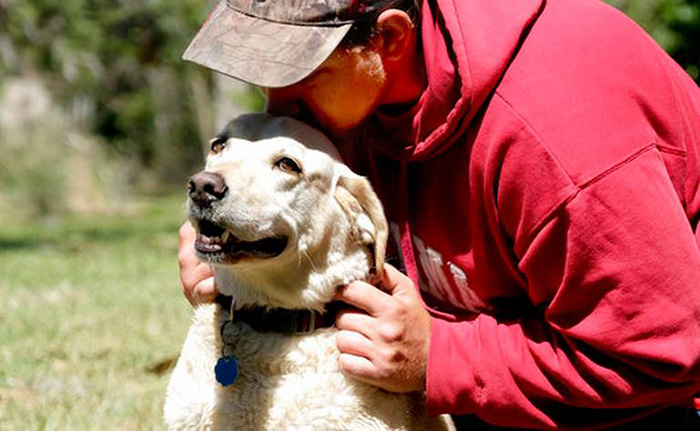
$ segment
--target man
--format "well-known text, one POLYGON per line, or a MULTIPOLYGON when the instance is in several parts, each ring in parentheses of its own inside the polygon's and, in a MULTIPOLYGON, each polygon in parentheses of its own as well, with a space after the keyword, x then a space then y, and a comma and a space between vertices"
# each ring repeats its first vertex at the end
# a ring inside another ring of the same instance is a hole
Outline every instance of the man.
MULTIPOLYGON (((371 178, 384 203, 407 276, 390 268, 380 290, 359 281, 342 288, 337 297, 357 308, 338 316, 340 364, 347 375, 393 391, 425 390, 430 412, 461 415, 473 430, 491 424, 513 428, 556 429, 637 429, 643 425, 686 430, 698 425, 689 403, 700 388, 700 94, 691 79, 639 28, 612 8, 591 0, 426 0, 420 7, 420 25, 406 0, 227 0, 218 5, 185 54, 185 58, 262 87, 269 112, 294 116, 321 128, 334 138, 349 165, 371 178)), ((180 264, 184 290, 191 302, 213 299, 215 292, 209 269, 193 259, 191 226, 181 228, 180 264)))

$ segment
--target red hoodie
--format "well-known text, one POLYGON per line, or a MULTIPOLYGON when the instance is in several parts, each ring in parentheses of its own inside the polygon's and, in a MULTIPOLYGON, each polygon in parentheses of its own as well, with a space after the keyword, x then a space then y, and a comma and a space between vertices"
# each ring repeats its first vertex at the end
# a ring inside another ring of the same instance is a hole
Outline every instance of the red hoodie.
POLYGON ((371 173, 385 204, 408 274, 416 281, 433 313, 431 344, 427 376, 427 397, 431 413, 476 414, 486 421, 503 426, 548 429, 598 429, 633 420, 663 408, 689 401, 700 388, 700 91, 693 81, 635 24, 610 7, 592 0, 426 0, 423 10, 422 38, 429 86, 413 111, 399 118, 377 115, 368 127, 371 173))

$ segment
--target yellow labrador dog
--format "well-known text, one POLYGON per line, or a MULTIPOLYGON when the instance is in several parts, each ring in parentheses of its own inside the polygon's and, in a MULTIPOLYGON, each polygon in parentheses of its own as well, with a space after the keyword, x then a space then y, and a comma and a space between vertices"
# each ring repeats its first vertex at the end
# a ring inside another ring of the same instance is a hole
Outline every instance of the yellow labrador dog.
POLYGON ((344 166, 332 144, 318 131, 289 118, 252 114, 234 119, 218 137, 213 139, 205 170, 190 178, 188 206, 190 219, 198 233, 195 246, 199 258, 212 264, 221 298, 214 304, 196 307, 193 322, 167 390, 164 419, 170 429, 296 430, 429 430, 453 429, 447 418, 427 419, 422 394, 397 395, 347 378, 339 371, 332 302, 338 287, 357 279, 369 279, 374 272, 381 274, 387 237, 387 225, 380 203, 367 181, 344 166))

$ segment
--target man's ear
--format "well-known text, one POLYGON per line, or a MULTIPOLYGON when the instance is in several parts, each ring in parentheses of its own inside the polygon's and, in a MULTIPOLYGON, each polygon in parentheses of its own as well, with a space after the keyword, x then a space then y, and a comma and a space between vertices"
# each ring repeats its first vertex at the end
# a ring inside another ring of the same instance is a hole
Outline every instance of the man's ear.
POLYGON ((363 244, 373 247, 374 261, 377 276, 382 277, 388 234, 388 227, 381 203, 367 179, 347 171, 349 172, 340 176, 336 184, 335 198, 350 218, 355 237, 363 244))
POLYGON ((388 9, 381 13, 377 19, 377 29, 380 36, 377 48, 381 50, 383 60, 388 61, 397 61, 404 57, 407 50, 411 49, 410 45, 413 28, 413 23, 409 15, 404 11, 397 9, 388 9))

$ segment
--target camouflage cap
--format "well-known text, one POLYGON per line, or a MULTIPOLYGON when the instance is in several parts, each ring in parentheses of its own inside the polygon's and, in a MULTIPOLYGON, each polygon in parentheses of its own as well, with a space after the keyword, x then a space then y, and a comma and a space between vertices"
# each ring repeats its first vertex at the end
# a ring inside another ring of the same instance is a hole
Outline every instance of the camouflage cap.
POLYGON ((371 13, 375 13, 399 4, 405 0, 221 0, 212 12, 185 52, 183 58, 241 80, 263 87, 285 87, 300 81, 311 73, 334 51, 355 21, 371 13))

